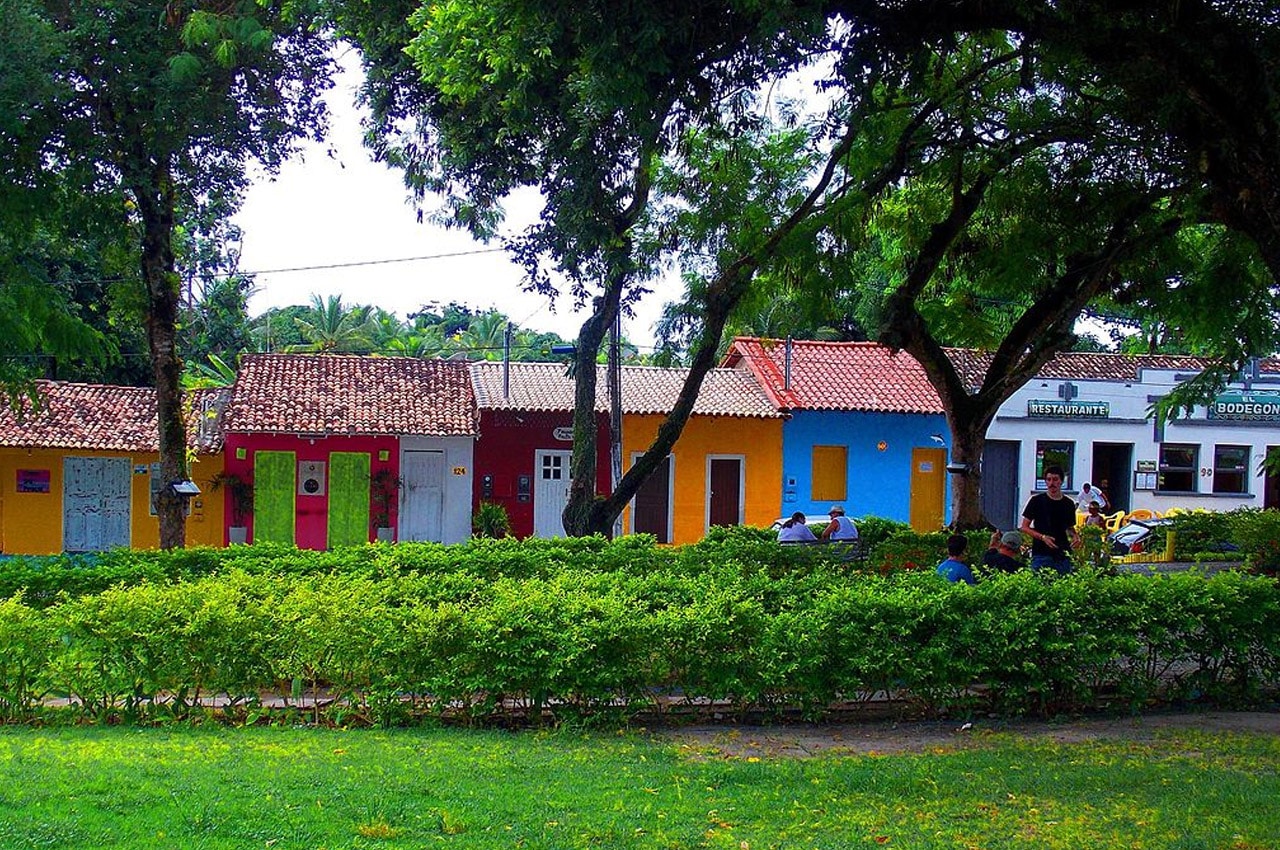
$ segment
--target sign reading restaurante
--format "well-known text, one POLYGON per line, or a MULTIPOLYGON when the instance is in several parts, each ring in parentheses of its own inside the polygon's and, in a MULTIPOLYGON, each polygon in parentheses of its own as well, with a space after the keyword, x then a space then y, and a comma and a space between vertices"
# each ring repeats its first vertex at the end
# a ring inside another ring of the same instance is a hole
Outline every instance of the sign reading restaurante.
POLYGON ((1109 402, 1086 402, 1046 400, 1032 400, 1027 401, 1027 417, 1077 418, 1104 419, 1109 417, 1109 402))

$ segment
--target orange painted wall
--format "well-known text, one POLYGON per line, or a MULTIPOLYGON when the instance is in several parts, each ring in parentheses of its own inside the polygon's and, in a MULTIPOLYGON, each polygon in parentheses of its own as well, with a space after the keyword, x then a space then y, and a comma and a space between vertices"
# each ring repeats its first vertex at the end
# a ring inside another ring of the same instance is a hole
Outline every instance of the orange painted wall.
MULTIPOLYGON (((150 464, 159 461, 158 454, 55 450, 0 449, 0 550, 7 554, 56 554, 62 551, 62 522, 63 458, 67 456, 82 457, 128 457, 132 467, 147 466, 148 474, 132 474, 131 536, 133 548, 153 549, 159 546, 158 519, 150 514, 150 464), (17 493, 17 474, 19 470, 49 470, 49 493, 17 493)), ((191 469, 192 478, 203 491, 193 502, 186 530, 187 546, 222 546, 224 500, 220 493, 210 494, 211 478, 223 469, 223 459, 220 455, 201 455, 191 469)))
MULTIPOLYGON (((711 455, 741 455, 744 459, 744 522, 748 525, 767 527, 780 516, 782 471, 782 420, 734 417, 691 416, 672 452, 674 470, 672 536, 674 544, 693 543, 706 535, 707 491, 707 458, 711 455)), ((623 469, 630 468, 633 452, 643 452, 651 444, 664 417, 629 415, 623 419, 623 469)), ((630 530, 630 511, 629 507, 624 515, 624 529, 630 530)))

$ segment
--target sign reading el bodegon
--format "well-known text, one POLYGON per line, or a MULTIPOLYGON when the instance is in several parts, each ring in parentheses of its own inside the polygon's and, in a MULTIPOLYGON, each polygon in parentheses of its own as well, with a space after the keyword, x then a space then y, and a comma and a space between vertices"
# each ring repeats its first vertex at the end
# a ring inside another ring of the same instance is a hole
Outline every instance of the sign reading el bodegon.
POLYGON ((1109 402, 1086 402, 1046 400, 1027 400, 1027 413, 1028 417, 1104 419, 1109 417, 1109 402))
POLYGON ((1208 408, 1208 418, 1223 420, 1280 420, 1280 392, 1269 391, 1263 392, 1236 393, 1219 395, 1208 408))

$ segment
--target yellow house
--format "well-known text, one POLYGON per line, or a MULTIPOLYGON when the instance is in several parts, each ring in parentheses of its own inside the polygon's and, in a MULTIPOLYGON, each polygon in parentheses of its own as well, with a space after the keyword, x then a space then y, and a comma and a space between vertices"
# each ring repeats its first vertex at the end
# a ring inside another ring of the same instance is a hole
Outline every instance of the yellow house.
MULTIPOLYGON (((708 371, 688 421, 666 460, 644 484, 623 517, 626 531, 652 533, 662 542, 681 544, 698 541, 714 526, 750 525, 768 527, 779 516, 781 501, 783 418, 751 376, 739 370, 719 368, 708 371)), ((653 442, 668 410, 673 408, 688 370, 633 367, 623 369, 623 468, 629 468, 653 442)))
MULTIPOLYGON (((154 389, 42 381, 37 382, 38 406, 25 399, 18 413, 7 405, 0 409, 0 551, 9 554, 53 554, 65 551, 100 551, 119 546, 158 548, 159 523, 152 509, 152 495, 163 483, 159 475, 158 433, 154 389)), ((221 415, 227 401, 227 390, 201 390, 188 393, 188 450, 192 453, 191 476, 202 492, 191 500, 187 526, 187 545, 222 545, 223 496, 211 491, 213 479, 222 469, 221 415)))

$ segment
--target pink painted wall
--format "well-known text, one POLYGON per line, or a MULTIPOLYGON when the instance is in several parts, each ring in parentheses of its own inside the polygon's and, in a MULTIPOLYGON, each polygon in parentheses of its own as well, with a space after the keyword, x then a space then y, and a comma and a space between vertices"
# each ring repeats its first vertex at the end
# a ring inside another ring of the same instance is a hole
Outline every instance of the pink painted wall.
MULTIPOLYGON (((399 453, 398 439, 394 437, 336 436, 315 439, 291 435, 228 433, 225 439, 225 471, 249 481, 253 479, 254 453, 258 451, 294 452, 298 461, 323 461, 327 466, 331 452, 365 452, 371 454, 371 475, 386 467, 399 477, 399 453), (386 453, 387 461, 379 459, 382 452, 386 453)), ((327 486, 324 496, 295 496, 295 539, 299 548, 323 550, 327 548, 327 533, 329 494, 327 486)), ((227 530, 233 523, 230 498, 224 494, 224 523, 223 542, 227 541, 227 530)), ((394 529, 398 523, 398 504, 392 504, 391 524, 394 529)), ((253 539, 252 517, 247 520, 250 543, 253 539)), ((368 534, 371 542, 375 535, 370 522, 368 534)))
MULTIPOLYGON (((517 480, 519 475, 528 475, 533 483, 536 450, 572 450, 572 441, 557 440, 553 434, 555 428, 572 428, 572 413, 480 410, 480 436, 475 446, 473 510, 477 509, 481 500, 496 502, 506 508, 514 535, 524 538, 533 535, 534 509, 532 495, 528 501, 520 501, 517 492, 517 480), (485 475, 493 475, 493 496, 485 498, 483 494, 485 475)), ((598 463, 596 488, 598 493, 608 493, 610 484, 609 447, 607 417, 599 414, 597 438, 598 463)))

